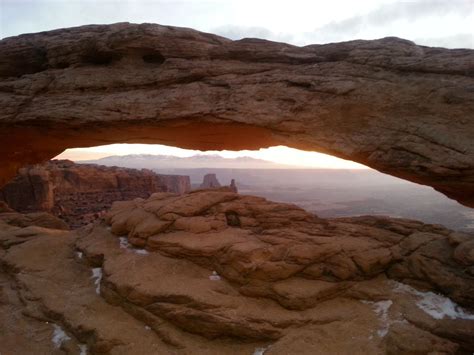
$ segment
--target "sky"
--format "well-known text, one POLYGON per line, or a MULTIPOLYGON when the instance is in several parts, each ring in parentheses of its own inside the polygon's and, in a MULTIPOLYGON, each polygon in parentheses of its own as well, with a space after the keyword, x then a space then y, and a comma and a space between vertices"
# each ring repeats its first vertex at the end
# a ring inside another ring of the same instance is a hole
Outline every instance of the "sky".
MULTIPOLYGON (((474 0, 357 0, 284 0, 136 0, 0 0, 0 38, 29 33, 87 24, 107 24, 119 22, 141 23, 146 22, 192 28, 234 39, 254 37, 289 43, 300 46, 309 44, 336 42, 357 39, 373 39, 389 36, 402 37, 423 45, 451 48, 474 48, 474 0)), ((317 153, 297 152, 288 148, 279 147, 253 152, 239 152, 238 156, 249 156, 283 163, 282 159, 286 159, 298 165, 320 167, 332 166, 354 168, 352 164, 317 153)), ((125 151, 134 154, 193 154, 197 152, 183 152, 172 147, 135 145, 126 147, 114 145, 108 147, 92 148, 88 150, 71 150, 60 156, 75 160, 107 155, 121 154, 125 151)), ((224 157, 237 153, 221 152, 224 157)))
POLYGON ((240 151, 208 151, 204 152, 195 150, 190 150, 160 145, 132 144, 114 144, 111 145, 89 148, 68 149, 57 157, 57 159, 68 159, 76 161, 94 159, 98 159, 112 155, 145 154, 154 154, 171 155, 179 157, 190 157, 194 155, 219 155, 225 158, 235 158, 245 156, 297 167, 335 169, 365 169, 368 167, 354 162, 341 159, 328 155, 315 152, 308 152, 282 146, 273 147, 262 149, 255 151, 246 150, 240 151))
POLYGON ((349 40, 358 38, 365 39, 373 39, 388 36, 398 36, 426 45, 434 46, 474 48, 474 0, 357 0, 293 0, 289 1, 269 0, 0 0, 0 38, 21 34, 94 23, 103 24, 128 21, 135 23, 147 22, 194 28, 198 30, 219 34, 234 39, 246 37, 258 37, 301 45, 349 40))

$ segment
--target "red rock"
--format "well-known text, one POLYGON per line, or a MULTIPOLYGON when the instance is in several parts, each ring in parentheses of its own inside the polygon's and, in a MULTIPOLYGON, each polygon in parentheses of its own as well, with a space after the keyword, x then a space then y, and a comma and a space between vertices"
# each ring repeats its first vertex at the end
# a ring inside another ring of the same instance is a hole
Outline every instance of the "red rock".
MULTIPOLYGON (((474 265, 470 257, 474 244, 463 239, 470 238, 436 225, 428 225, 415 221, 382 217, 358 217, 324 220, 294 205, 268 201, 262 198, 217 190, 201 190, 180 196, 168 194, 154 194, 149 199, 115 203, 106 217, 113 233, 122 236, 128 236, 130 243, 150 251, 158 251, 174 257, 183 257, 217 271, 226 278, 245 287, 247 295, 252 293, 249 283, 275 282, 293 277, 302 277, 321 281, 338 282, 369 279, 384 273, 394 279, 437 291, 442 291, 461 304, 470 306, 474 303, 474 278, 466 267, 474 265), (140 234, 138 243, 135 234, 140 234)), ((266 296, 287 302, 274 292, 268 291, 266 296)))
POLYGON ((323 220, 295 206, 218 190, 203 190, 180 196, 168 193, 155 193, 148 199, 116 202, 104 221, 98 221, 77 231, 61 231, 31 225, 20 227, 0 218, 0 341, 2 352, 26 354, 51 353, 52 325, 49 333, 45 321, 61 327, 70 339, 61 346, 71 353, 78 353, 80 343, 91 353, 130 354, 221 354, 225 355, 252 354, 257 348, 269 354, 387 354, 471 353, 474 349, 474 316, 470 308, 462 309, 438 294, 422 292, 387 278, 399 264, 411 281, 437 292, 444 292, 468 307, 472 306, 472 287, 474 280, 465 269, 470 264, 468 236, 439 227, 408 220, 376 217, 366 217, 323 220), (345 267, 351 261, 355 268, 345 267), (226 218, 231 211, 234 219, 226 218))
POLYGON ((138 197, 145 198, 158 191, 168 191, 180 194, 189 191, 190 183, 188 176, 159 175, 149 170, 144 169, 140 170, 85 164, 78 164, 65 160, 56 160, 41 165, 37 165, 21 169, 16 178, 0 190, 0 200, 4 200, 14 209, 21 212, 46 211, 62 218, 73 227, 84 225, 102 216, 114 201, 132 199, 138 197))
POLYGON ((361 40, 300 47, 258 39, 244 39, 236 41, 186 28, 145 24, 118 23, 110 25, 92 25, 10 37, 0 41, 0 104, 0 186, 11 180, 21 166, 50 159, 67 148, 101 145, 105 143, 160 143, 198 150, 253 149, 279 145, 320 152, 355 161, 389 174, 430 186, 468 206, 474 206, 474 120, 469 119, 474 111, 473 92, 474 50, 431 48, 393 37, 369 41, 361 40))

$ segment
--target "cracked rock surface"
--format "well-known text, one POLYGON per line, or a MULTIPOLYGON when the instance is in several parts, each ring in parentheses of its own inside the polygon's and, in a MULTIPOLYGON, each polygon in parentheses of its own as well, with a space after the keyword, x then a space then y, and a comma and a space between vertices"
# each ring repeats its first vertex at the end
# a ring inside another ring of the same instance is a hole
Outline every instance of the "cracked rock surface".
POLYGON ((165 193, 154 194, 150 198, 115 203, 105 219, 74 232, 31 225, 15 226, 1 219, 0 250, 0 341, 2 354, 14 354, 15 342, 23 343, 22 354, 79 354, 82 349, 94 354, 255 354, 258 349, 266 354, 470 354, 474 349, 474 337, 472 236, 411 220, 371 217, 321 219, 295 206, 267 201, 263 198, 240 195, 222 189, 195 192, 181 196, 165 193))

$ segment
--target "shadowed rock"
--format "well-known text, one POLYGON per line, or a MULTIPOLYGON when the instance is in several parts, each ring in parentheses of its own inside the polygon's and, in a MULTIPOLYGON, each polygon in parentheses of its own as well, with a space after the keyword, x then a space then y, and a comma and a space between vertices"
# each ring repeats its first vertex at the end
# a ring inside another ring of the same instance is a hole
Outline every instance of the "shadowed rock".
POLYGON ((64 219, 72 227, 77 227, 88 224, 96 219, 108 209, 114 201, 127 200, 139 197, 145 198, 156 192, 162 192, 167 191, 180 194, 190 191, 190 180, 188 176, 168 175, 160 175, 146 169, 139 170, 116 167, 111 167, 89 164, 76 164, 68 160, 54 160, 46 163, 22 168, 14 179, 0 190, 0 200, 6 201, 16 210, 22 212, 35 212, 42 211, 49 212, 64 219))
POLYGON ((474 206, 474 121, 470 118, 474 109, 474 50, 431 48, 393 37, 369 41, 357 40, 348 42, 300 47, 258 39, 246 39, 235 41, 190 29, 156 25, 119 23, 112 25, 91 25, 7 38, 0 41, 0 140, 0 184, 4 184, 14 176, 19 167, 51 158, 67 148, 100 145, 119 142, 136 143, 159 143, 201 150, 250 149, 280 145, 321 152, 356 161, 392 175, 430 186, 468 206, 474 206))

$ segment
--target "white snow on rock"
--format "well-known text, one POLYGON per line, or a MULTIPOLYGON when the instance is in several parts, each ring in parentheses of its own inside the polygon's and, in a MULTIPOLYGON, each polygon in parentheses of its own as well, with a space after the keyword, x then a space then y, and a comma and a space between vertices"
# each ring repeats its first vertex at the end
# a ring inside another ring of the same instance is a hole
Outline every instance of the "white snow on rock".
POLYGON ((128 241, 127 237, 119 237, 119 242, 120 248, 124 249, 128 249, 130 246, 129 242, 128 241))
POLYGON ((217 281, 221 280, 221 278, 215 270, 214 272, 213 270, 212 275, 209 276, 209 279, 213 281, 217 281))
POLYGON ((264 355, 265 351, 268 350, 269 347, 260 347, 262 348, 257 348, 255 349, 253 354, 251 355, 264 355))
POLYGON ((96 286, 96 293, 99 294, 100 294, 100 284, 102 277, 102 268, 98 267, 100 268, 93 268, 92 270, 92 274, 91 278, 96 280, 94 282, 94 283, 96 286))
POLYGON ((404 293, 409 293, 419 298, 418 302, 416 303, 418 307, 435 319, 442 319, 446 317, 453 319, 465 319, 474 320, 474 314, 469 313, 450 299, 444 296, 431 292, 421 292, 408 285, 398 282, 397 281, 393 291, 404 293))
POLYGON ((381 323, 381 328, 377 332, 378 337, 383 337, 387 334, 390 327, 391 321, 388 316, 388 312, 393 303, 391 300, 386 300, 382 301, 375 302, 369 301, 361 301, 365 304, 370 304, 375 312, 379 318, 381 323))
POLYGON ((120 248, 125 249, 127 249, 127 251, 131 251, 137 254, 144 255, 150 254, 149 253, 147 250, 143 249, 133 248, 128 241, 127 237, 119 237, 119 242, 120 248))
POLYGON ((79 346, 80 354, 78 355, 87 355, 88 353, 88 349, 86 344, 81 344, 77 345, 79 346))
POLYGON ((55 348, 59 349, 61 347, 62 343, 71 339, 59 325, 55 324, 53 324, 54 332, 53 331, 52 341, 55 347, 55 348))
POLYGON ((377 335, 380 337, 384 337, 388 332, 390 326, 390 322, 388 316, 388 311, 391 306, 394 303, 390 300, 387 300, 383 301, 375 302, 374 306, 374 310, 379 317, 382 323, 382 327, 377 331, 377 335))
POLYGON ((79 259, 82 259, 83 257, 83 253, 79 251, 77 251, 76 254, 79 259))

